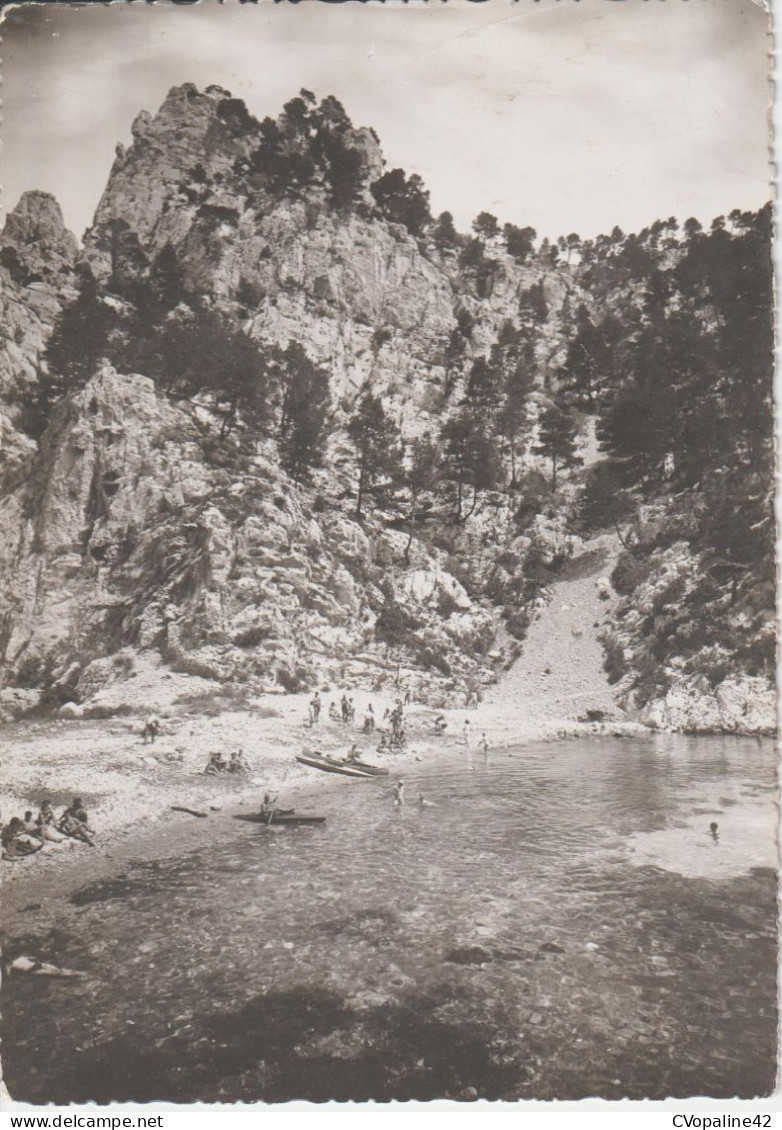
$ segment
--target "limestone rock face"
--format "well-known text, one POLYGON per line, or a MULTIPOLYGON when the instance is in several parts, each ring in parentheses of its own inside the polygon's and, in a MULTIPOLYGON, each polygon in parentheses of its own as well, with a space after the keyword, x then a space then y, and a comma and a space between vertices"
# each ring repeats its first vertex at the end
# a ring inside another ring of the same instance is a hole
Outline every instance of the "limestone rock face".
MULTIPOLYGON (((461 268, 457 255, 413 238, 404 227, 381 219, 367 190, 361 208, 343 212, 333 208, 324 189, 315 184, 304 199, 273 196, 264 186, 262 170, 255 176, 248 172, 259 145, 258 123, 237 113, 227 92, 216 86, 202 92, 189 84, 173 88, 155 116, 142 111, 133 126, 133 144, 117 156, 92 227, 85 237, 85 255, 96 274, 105 280, 112 269, 112 244, 118 223, 131 232, 148 264, 168 243, 176 251, 187 289, 206 296, 245 325, 252 337, 283 345, 295 338, 317 362, 330 367, 335 402, 350 404, 365 386, 393 398, 395 410, 407 432, 422 429, 422 415, 440 413, 448 392, 459 396, 459 385, 449 391, 444 356, 460 309, 469 313, 475 323, 463 362, 488 351, 504 322, 518 317, 520 296, 535 283, 543 281, 551 311, 551 333, 542 339, 548 366, 557 362, 557 315, 572 285, 561 271, 516 263, 501 248, 488 248, 485 278, 461 268)), ((371 130, 350 128, 347 143, 360 154, 367 184, 382 174, 383 156, 371 130)))
POLYGON ((19 484, 0 501, 0 653, 4 680, 24 686, 42 685, 63 701, 79 701, 119 678, 133 653, 145 652, 159 656, 176 670, 218 681, 248 679, 293 688, 344 675, 345 662, 363 654, 351 673, 358 680, 367 661, 373 677, 405 660, 420 661, 416 634, 378 640, 373 628, 397 586, 418 626, 425 626, 442 675, 488 675, 484 657, 495 629, 491 615, 471 602, 457 581, 419 544, 413 543, 414 559, 424 567, 412 577, 434 577, 460 614, 448 631, 439 630, 440 611, 432 608, 433 586, 416 580, 408 592, 405 566, 388 554, 389 538, 381 529, 365 531, 338 510, 313 513, 311 493, 296 488, 269 457, 260 454, 229 471, 211 463, 200 408, 177 406, 157 395, 152 381, 142 375, 124 375, 105 365, 83 389, 60 404, 37 452, 29 455, 19 484))
POLYGON ((78 245, 72 234, 65 229, 59 205, 50 194, 42 192, 26 192, 8 216, 0 240, 0 428, 4 439, 0 472, 4 473, 18 464, 19 446, 26 444, 24 437, 17 438, 12 433, 17 430, 20 417, 19 395, 37 380, 41 362, 41 355, 63 303, 73 295, 73 273, 78 255, 78 245))
POLYGON ((78 246, 75 237, 65 228, 60 206, 51 194, 38 191, 28 191, 23 194, 15 208, 8 215, 2 235, 2 245, 6 260, 12 260, 14 252, 27 273, 31 282, 47 279, 72 271, 78 254, 78 246))
POLYGON ((776 730, 776 695, 773 687, 763 678, 742 675, 729 678, 712 688, 697 678, 680 681, 666 693, 665 698, 653 700, 639 715, 641 721, 656 728, 695 733, 732 733, 773 734, 776 730))

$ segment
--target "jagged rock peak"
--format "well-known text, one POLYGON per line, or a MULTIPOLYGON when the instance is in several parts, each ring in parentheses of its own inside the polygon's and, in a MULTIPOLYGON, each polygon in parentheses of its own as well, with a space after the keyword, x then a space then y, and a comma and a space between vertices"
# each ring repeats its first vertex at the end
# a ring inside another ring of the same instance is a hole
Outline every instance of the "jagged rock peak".
MULTIPOLYGON (((258 197, 281 170, 268 168, 268 152, 263 156, 264 136, 275 130, 269 118, 263 124, 249 112, 244 102, 220 86, 210 85, 203 92, 190 82, 172 88, 155 115, 141 110, 132 125, 133 145, 116 147, 116 159, 86 242, 88 250, 103 243, 106 225, 121 219, 134 230, 142 246, 148 249, 160 241, 161 223, 167 240, 179 242, 187 225, 167 213, 186 213, 201 204, 236 208, 237 201, 251 198, 265 211, 271 200, 258 197)), ((324 160, 314 135, 320 130, 339 138, 339 147, 358 153, 365 186, 380 176, 385 165, 379 142, 372 129, 354 127, 338 100, 328 95, 319 102, 305 91, 307 102, 297 95, 282 107, 276 121, 277 137, 286 155, 292 147, 299 147, 304 166, 324 160)))
POLYGON ((65 226, 61 209, 55 197, 47 192, 32 190, 24 192, 14 209, 8 214, 2 235, 2 246, 8 248, 12 246, 22 258, 27 258, 31 252, 36 260, 52 259, 55 266, 60 266, 64 259, 71 266, 78 254, 78 245, 74 236, 65 226))

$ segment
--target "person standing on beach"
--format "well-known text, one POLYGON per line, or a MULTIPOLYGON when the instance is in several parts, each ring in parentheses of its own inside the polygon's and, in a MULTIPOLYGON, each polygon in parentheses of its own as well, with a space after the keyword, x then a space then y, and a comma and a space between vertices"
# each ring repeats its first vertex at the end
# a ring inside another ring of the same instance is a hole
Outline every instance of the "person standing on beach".
POLYGON ((348 700, 347 695, 343 694, 341 701, 342 722, 346 723, 349 721, 350 707, 348 700))
POLYGON ((314 723, 318 723, 321 706, 321 701, 319 692, 316 691, 311 702, 313 719, 314 723))
POLYGON ((462 745, 469 746, 471 742, 471 732, 470 723, 467 718, 464 723, 462 734, 462 745))
POLYGON ((153 745, 159 731, 160 723, 157 715, 153 712, 148 717, 145 723, 142 733, 142 739, 145 746, 148 742, 153 745))
POLYGON ((400 808, 404 806, 404 781, 400 778, 392 789, 392 794, 395 807, 400 808))

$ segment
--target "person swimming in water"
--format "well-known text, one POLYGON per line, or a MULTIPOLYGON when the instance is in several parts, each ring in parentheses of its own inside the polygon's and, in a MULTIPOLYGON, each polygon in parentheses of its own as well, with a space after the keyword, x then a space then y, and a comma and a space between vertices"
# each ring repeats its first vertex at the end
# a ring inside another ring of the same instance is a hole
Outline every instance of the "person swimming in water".
POLYGON ((401 778, 392 788, 392 794, 395 807, 400 808, 404 806, 404 782, 401 778))

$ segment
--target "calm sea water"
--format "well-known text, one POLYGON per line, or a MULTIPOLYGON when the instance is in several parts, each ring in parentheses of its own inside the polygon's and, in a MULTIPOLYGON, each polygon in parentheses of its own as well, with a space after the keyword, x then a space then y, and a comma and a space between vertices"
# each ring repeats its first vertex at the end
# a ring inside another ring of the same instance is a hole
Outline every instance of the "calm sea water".
POLYGON ((758 1095, 773 1089, 775 1053, 776 757, 772 742, 750 739, 653 736, 647 739, 568 741, 479 754, 452 750, 406 774, 406 805, 398 811, 390 799, 389 781, 345 782, 316 801, 329 822, 319 828, 265 829, 232 821, 219 844, 164 863, 131 867, 118 880, 84 888, 57 914, 57 928, 46 936, 12 941, 89 974, 80 982, 6 978, 4 1056, 7 1081, 13 1097, 27 1101, 368 1099, 459 1097, 547 1098, 758 1095))

